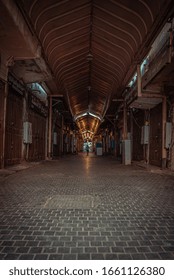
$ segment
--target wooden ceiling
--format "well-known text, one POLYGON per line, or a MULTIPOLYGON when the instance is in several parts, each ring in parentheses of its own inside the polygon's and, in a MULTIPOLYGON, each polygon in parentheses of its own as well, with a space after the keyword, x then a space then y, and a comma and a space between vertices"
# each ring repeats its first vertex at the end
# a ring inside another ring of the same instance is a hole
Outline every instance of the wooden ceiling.
POLYGON ((39 40, 43 53, 52 72, 57 86, 57 91, 52 94, 63 94, 68 101, 72 114, 79 124, 81 131, 88 129, 94 132, 96 131, 100 123, 97 118, 88 114, 82 117, 81 116, 85 112, 93 114, 103 118, 111 102, 112 97, 119 98, 123 87, 133 73, 136 63, 140 61, 147 52, 149 44, 153 39, 157 31, 164 22, 165 18, 169 12, 172 1, 140 0, 76 0, 18 0, 16 3, 25 17, 25 19, 32 30, 39 40))

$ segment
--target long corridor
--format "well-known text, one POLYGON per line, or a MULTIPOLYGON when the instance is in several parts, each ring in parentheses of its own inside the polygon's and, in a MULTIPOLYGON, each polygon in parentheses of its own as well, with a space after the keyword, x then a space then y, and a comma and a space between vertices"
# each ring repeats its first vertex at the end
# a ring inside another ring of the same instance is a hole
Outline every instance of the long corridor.
POLYGON ((0 181, 0 259, 86 259, 174 259, 174 176, 150 172, 137 166, 123 166, 113 157, 97 157, 91 154, 88 156, 82 154, 71 156, 65 156, 58 160, 46 161, 31 168, 13 174, 0 181))

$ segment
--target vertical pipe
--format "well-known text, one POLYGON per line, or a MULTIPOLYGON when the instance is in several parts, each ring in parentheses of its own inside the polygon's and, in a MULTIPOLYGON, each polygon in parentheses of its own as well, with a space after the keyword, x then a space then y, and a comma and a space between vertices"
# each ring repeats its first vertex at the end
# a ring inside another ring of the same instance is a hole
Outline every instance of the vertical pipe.
POLYGON ((116 130, 116 124, 114 124, 114 156, 117 156, 117 151, 116 144, 117 138, 116 135, 117 137, 116 130))
POLYGON ((47 116, 45 124, 45 129, 46 127, 45 132, 45 160, 47 158, 48 154, 48 127, 49 117, 47 116))
POLYGON ((63 115, 62 114, 62 118, 61 131, 61 152, 62 156, 64 152, 64 146, 63 139, 63 135, 64 129, 63 131, 64 123, 63 115))
POLYGON ((166 96, 164 96, 162 102, 162 168, 166 168, 166 164, 167 152, 165 146, 165 133, 166 127, 167 113, 167 109, 166 96))
POLYGON ((49 109, 49 129, 48 134, 49 132, 48 139, 48 158, 51 159, 52 155, 52 96, 50 96, 49 109))

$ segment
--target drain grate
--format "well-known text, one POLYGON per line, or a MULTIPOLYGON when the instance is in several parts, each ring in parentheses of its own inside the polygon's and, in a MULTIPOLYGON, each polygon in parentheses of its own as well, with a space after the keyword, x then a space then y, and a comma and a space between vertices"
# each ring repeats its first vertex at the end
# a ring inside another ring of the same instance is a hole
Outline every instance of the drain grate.
POLYGON ((51 209, 88 209, 93 208, 98 206, 100 202, 100 198, 98 197, 94 197, 90 195, 56 195, 56 196, 49 198, 46 202, 44 206, 44 208, 51 209))

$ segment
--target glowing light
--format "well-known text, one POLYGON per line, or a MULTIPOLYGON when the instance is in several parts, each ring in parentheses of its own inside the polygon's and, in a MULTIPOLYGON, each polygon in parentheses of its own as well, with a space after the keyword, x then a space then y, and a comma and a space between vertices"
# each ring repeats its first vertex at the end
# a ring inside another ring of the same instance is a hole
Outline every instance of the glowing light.
POLYGON ((101 117, 93 113, 86 111, 88 112, 85 112, 74 117, 75 121, 80 118, 88 115, 98 119, 101 121, 103 119, 101 117))

